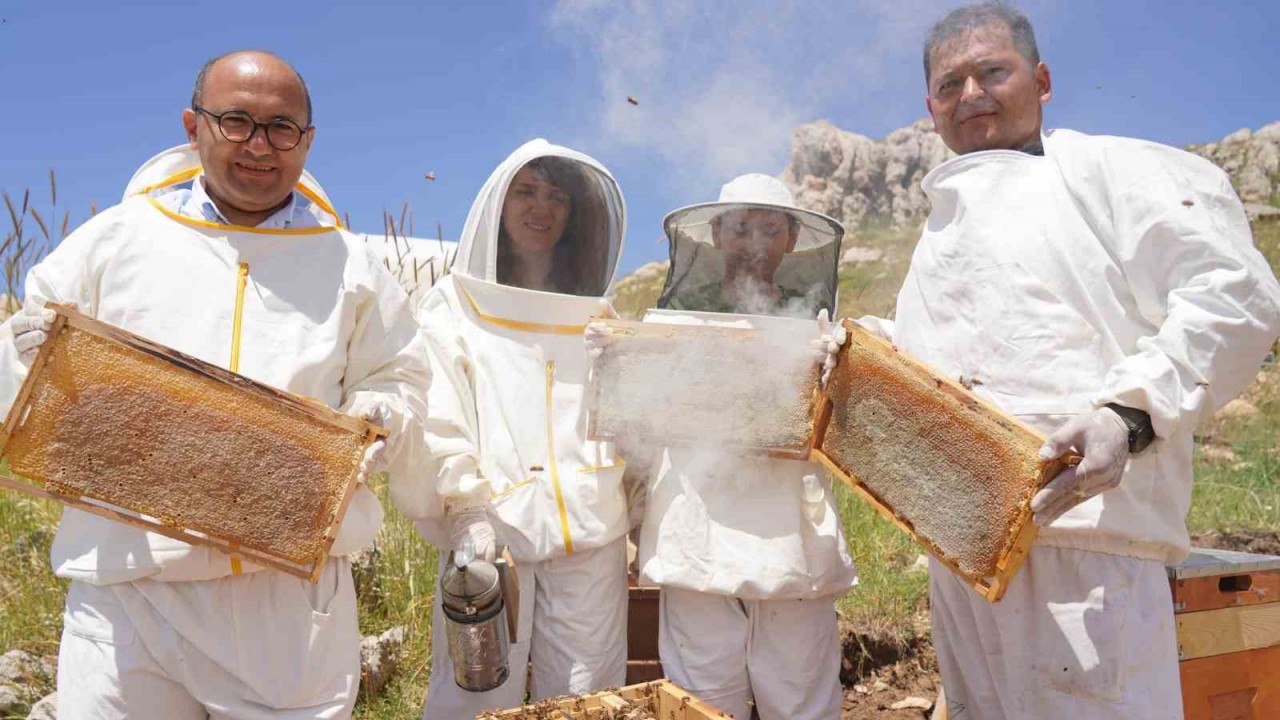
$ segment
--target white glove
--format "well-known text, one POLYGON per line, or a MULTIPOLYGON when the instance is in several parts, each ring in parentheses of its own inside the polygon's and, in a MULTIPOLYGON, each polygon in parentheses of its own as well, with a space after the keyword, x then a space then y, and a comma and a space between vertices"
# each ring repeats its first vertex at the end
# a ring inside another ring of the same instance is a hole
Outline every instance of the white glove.
POLYGON ((37 354, 40 346, 47 338, 57 314, 52 309, 43 307, 32 311, 25 306, 11 319, 10 324, 13 336, 13 342, 23 364, 29 366, 37 354))
POLYGON ((842 324, 831 321, 827 310, 822 308, 817 315, 820 337, 810 343, 814 351, 815 361, 821 366, 821 385, 825 387, 837 363, 837 356, 841 348, 848 338, 848 334, 842 324))
POLYGON ((1128 428, 1118 414, 1107 407, 1076 416, 1051 435, 1037 455, 1043 461, 1054 460, 1074 448, 1084 459, 1075 467, 1064 470, 1034 496, 1031 505, 1036 525, 1043 526, 1051 523, 1067 511, 1091 497, 1116 487, 1121 480, 1128 456, 1128 428))
MULTIPOLYGON (((379 399, 367 394, 357 395, 346 414, 357 417, 387 430, 391 414, 379 399)), ((378 438, 366 449, 361 461, 358 482, 365 482, 370 474, 384 471, 387 466, 387 438, 378 438)))
POLYGON ((450 544, 454 551, 461 549, 465 543, 469 542, 473 548, 476 558, 492 563, 496 558, 496 533, 488 519, 486 510, 483 505, 454 511, 451 516, 450 544))
POLYGON ((826 515, 825 489, 821 480, 816 474, 808 474, 802 477, 802 507, 807 518, 814 524, 820 524, 826 515))
MULTIPOLYGON (((606 324, 598 321, 588 323, 584 330, 584 338, 588 355, 592 359, 598 358, 610 342, 611 328, 606 324)), ((600 316, 604 318, 615 319, 619 317, 616 311, 607 298, 601 298, 599 302, 600 306, 600 316)))

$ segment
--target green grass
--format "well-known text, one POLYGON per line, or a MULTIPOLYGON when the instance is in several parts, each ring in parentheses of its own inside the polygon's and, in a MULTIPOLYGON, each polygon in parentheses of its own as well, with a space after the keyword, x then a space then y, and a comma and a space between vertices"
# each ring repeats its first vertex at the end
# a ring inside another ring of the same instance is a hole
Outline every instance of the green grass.
POLYGON ((836 497, 850 551, 858 570, 859 584, 838 602, 838 609, 845 622, 863 631, 891 638, 904 639, 914 636, 921 630, 921 617, 927 607, 928 573, 910 570, 922 551, 907 535, 880 516, 878 512, 842 484, 836 482, 836 497))
POLYGON ((371 698, 361 698, 355 713, 357 719, 420 718, 428 682, 430 662, 431 613, 438 559, 437 551, 420 538, 409 521, 393 509, 384 478, 376 477, 371 483, 386 510, 386 519, 376 542, 376 573, 358 577, 358 589, 361 635, 379 634, 398 625, 406 626, 406 636, 400 671, 380 694, 371 698))

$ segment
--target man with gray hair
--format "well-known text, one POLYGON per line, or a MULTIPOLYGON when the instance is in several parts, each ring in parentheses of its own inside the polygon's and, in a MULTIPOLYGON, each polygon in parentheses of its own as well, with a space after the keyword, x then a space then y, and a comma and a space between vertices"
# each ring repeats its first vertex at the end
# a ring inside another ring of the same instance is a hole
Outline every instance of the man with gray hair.
POLYGON ((1155 143, 1042 128, 1043 106, 1052 96, 1051 77, 1025 15, 1003 4, 983 4, 956 9, 932 27, 924 49, 927 103, 938 133, 958 157, 935 168, 922 182, 932 209, 899 297, 894 322, 864 322, 890 336, 897 346, 952 377, 964 377, 975 393, 1049 436, 1039 456, 1046 461, 1074 450, 1084 460, 1049 482, 1030 502, 1040 537, 1000 604, 990 604, 935 560, 930 567, 933 633, 951 720, 1040 718, 1106 720, 1166 720, 1183 717, 1171 599, 1164 566, 1184 559, 1190 547, 1185 521, 1191 498, 1193 433, 1196 424, 1237 395, 1251 381, 1280 329, 1280 284, 1254 245, 1246 216, 1226 174, 1199 157, 1155 143))

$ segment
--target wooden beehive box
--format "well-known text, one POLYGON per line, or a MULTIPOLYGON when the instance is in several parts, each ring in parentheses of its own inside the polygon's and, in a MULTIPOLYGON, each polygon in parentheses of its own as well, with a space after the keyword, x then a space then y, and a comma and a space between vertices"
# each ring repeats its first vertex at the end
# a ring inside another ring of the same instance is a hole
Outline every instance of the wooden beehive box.
POLYGON ((628 685, 661 679, 664 675, 660 661, 658 636, 659 622, 660 588, 655 586, 630 585, 627 623, 627 668, 626 681, 628 685))
POLYGON ((14 477, 0 479, 1 485, 194 544, 206 545, 303 578, 317 580, 355 487, 359 464, 367 447, 385 432, 366 422, 341 414, 319 403, 266 386, 57 305, 49 305, 58 313, 0 432, 0 451, 14 477))
POLYGON ((1280 717, 1280 557, 1196 548, 1181 564, 1168 568, 1174 605, 1185 720, 1268 720, 1280 717))
POLYGON ((730 717, 666 680, 659 680, 606 691, 573 697, 556 698, 514 709, 480 714, 476 720, 498 720, 504 718, 527 720, 693 720, 722 719, 730 717))

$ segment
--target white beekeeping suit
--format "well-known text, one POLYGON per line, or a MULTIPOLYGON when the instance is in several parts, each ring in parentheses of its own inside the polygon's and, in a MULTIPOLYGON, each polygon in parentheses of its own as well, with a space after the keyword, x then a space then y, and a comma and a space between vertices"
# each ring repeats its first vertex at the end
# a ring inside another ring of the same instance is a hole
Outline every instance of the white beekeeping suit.
MULTIPOLYGON (((76 230, 28 274, 25 287, 28 310, 47 302, 75 303, 81 312, 213 364, 229 368, 238 354, 238 373, 286 391, 314 398, 345 412, 355 406, 380 408, 389 430, 389 472, 400 479, 417 469, 427 369, 406 295, 366 251, 363 241, 341 229, 322 189, 306 174, 299 184, 296 218, 313 217, 288 229, 249 228, 192 218, 177 211, 177 197, 202 173, 195 151, 184 145, 157 155, 136 173, 121 204, 104 211, 76 230)), ((349 716, 360 677, 355 598, 347 555, 374 540, 383 514, 375 495, 362 484, 353 497, 319 584, 256 566, 249 561, 72 509, 64 510, 51 553, 56 575, 70 579, 59 664, 59 689, 81 688, 85 692, 59 692, 61 718, 114 717, 126 702, 130 716, 175 718, 342 717, 349 716)), ((23 371, 12 352, 5 350, 5 403, 10 403, 23 371)))
POLYGON ((516 560, 521 586, 519 635, 512 642, 509 680, 491 692, 471 693, 456 686, 446 644, 438 593, 434 605, 432 674, 424 718, 466 718, 488 709, 521 705, 525 695, 525 666, 531 660, 533 697, 585 692, 622 684, 625 674, 626 577, 625 540, 627 509, 622 486, 623 464, 609 445, 586 440, 585 390, 588 366, 581 333, 588 319, 600 311, 599 299, 610 290, 622 246, 625 213, 622 195, 609 172, 589 156, 536 139, 520 147, 495 170, 478 194, 466 222, 451 273, 430 290, 419 316, 433 365, 426 438, 439 474, 430 482, 392 482, 392 494, 398 508, 414 520, 422 536, 446 554, 451 548, 450 527, 460 513, 483 513, 516 560), (558 244, 586 269, 566 292, 537 291, 498 282, 504 245, 503 206, 513 179, 524 166, 538 158, 554 160, 578 179, 570 224, 580 224, 576 245, 558 244))
MULTIPOLYGON (((748 455, 724 447, 664 448, 652 465, 638 549, 641 582, 661 586, 659 648, 664 671, 674 682, 736 718, 748 720, 754 706, 763 720, 815 720, 837 717, 841 708, 840 643, 834 601, 856 584, 857 576, 843 533, 829 477, 817 463, 748 455)), ((802 347, 820 332, 813 318, 819 308, 829 311, 836 303, 836 258, 844 227, 830 217, 797 208, 789 190, 776 178, 756 174, 739 177, 723 187, 719 200, 671 212, 663 223, 671 244, 672 267, 659 305, 671 309, 648 313, 644 321, 751 327, 773 341, 802 347), (722 299, 734 243, 751 243, 748 232, 730 236, 734 212, 781 213, 798 233, 770 279, 779 287, 775 300, 754 296, 741 301, 745 311, 722 299), (722 223, 720 240, 713 241, 712 224, 722 223)), ((765 348, 776 360, 769 369, 803 378, 812 367, 807 353, 799 363, 785 363, 775 348, 765 348)), ((785 376, 757 379, 775 385, 795 381, 785 376)))
POLYGON ((1198 157, 1153 143, 1057 130, 1043 136, 1044 157, 1003 150, 970 153, 936 167, 922 183, 933 208, 898 298, 896 322, 879 327, 898 347, 954 378, 966 378, 975 392, 1048 435, 1076 416, 1111 403, 1148 412, 1158 439, 1148 448, 1129 457, 1119 486, 1088 499, 1042 529, 1026 565, 999 604, 989 605, 935 561, 932 573, 934 635, 952 714, 978 718, 1173 718, 1182 716, 1171 603, 1164 566, 1184 558, 1190 546, 1185 521, 1191 499, 1193 431, 1197 423, 1237 395, 1255 375, 1268 347, 1280 332, 1280 286, 1252 242, 1247 219, 1225 173, 1198 157))

